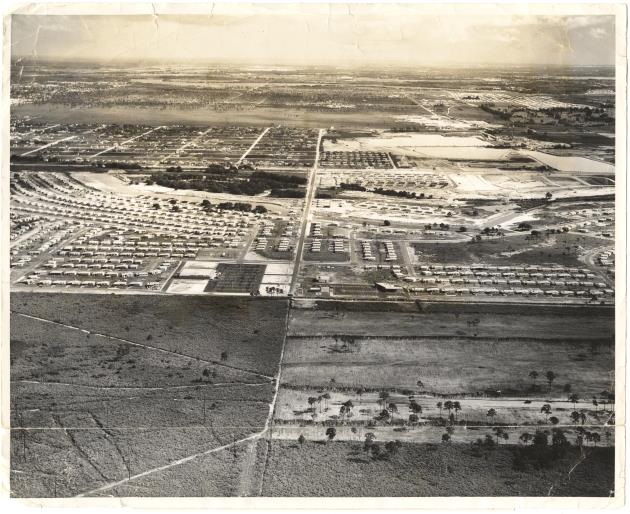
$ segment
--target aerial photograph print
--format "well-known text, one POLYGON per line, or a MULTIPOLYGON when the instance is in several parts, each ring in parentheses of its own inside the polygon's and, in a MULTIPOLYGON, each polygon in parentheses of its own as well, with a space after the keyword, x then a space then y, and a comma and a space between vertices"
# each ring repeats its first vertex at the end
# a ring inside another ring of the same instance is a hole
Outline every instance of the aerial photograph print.
POLYGON ((596 506, 622 506, 625 486, 625 88, 625 8, 610 4, 506 5, 366 4, 93 4, 26 4, 5 15, 4 161, 2 333, 6 492, 12 502, 72 499, 78 505, 123 498, 242 499, 264 502, 374 498, 419 507, 423 501, 476 500, 561 500, 596 506))

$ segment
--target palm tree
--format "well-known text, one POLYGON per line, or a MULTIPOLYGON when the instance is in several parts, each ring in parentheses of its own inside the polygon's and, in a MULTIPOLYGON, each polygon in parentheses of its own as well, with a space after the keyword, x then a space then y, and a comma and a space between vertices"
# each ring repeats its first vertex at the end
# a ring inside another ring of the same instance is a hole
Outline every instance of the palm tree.
POLYGON ((551 388, 552 384, 556 377, 555 373, 552 371, 547 371, 546 376, 547 381, 549 385, 549 391, 551 391, 551 388))
POLYGON ((529 432, 524 432, 519 438, 526 446, 532 439, 533 438, 532 434, 528 433, 529 432))
POLYGON ((375 434, 372 432, 367 432, 365 435, 364 447, 364 451, 369 452, 374 443, 374 441, 376 438, 375 434))
POLYGON ((378 404, 382 406, 386 405, 388 399, 390 395, 389 396, 389 392, 385 391, 381 391, 379 394, 379 399, 377 402, 378 404))
POLYGON ((496 442, 498 446, 499 443, 499 437, 503 437, 504 431, 505 430, 501 427, 495 427, 494 426, 493 431, 496 437, 496 442))
POLYGON ((443 403, 441 402, 437 402, 436 406, 438 407, 440 414, 440 418, 442 418, 442 413, 443 403))
POLYGON ((453 404, 453 408, 455 412, 455 415, 457 421, 457 413, 462 409, 461 405, 459 401, 455 401, 453 404))
POLYGON ((494 418, 495 417, 497 413, 495 409, 494 408, 490 408, 487 412, 486 416, 490 418, 491 418, 491 422, 493 422, 494 418))
POLYGON ((449 400, 445 401, 443 407, 448 411, 450 417, 451 410, 453 409, 453 402, 449 400))
POLYGON ((398 411, 397 406, 394 402, 390 402, 387 409, 391 414, 390 424, 391 423, 393 423, 394 417, 394 413, 397 413, 398 411))
POLYGON ((412 400, 409 404, 409 409, 415 414, 421 414, 422 412, 422 407, 414 400, 412 400))
POLYGON ((548 421, 548 417, 550 414, 552 410, 550 404, 545 404, 541 407, 541 411, 540 412, 545 414, 546 418, 546 421, 548 421))

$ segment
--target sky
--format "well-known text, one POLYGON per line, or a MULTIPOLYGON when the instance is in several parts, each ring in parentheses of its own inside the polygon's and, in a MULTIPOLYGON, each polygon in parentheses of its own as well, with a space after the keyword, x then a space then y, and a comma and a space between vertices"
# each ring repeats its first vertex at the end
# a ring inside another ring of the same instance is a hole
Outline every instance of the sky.
POLYGON ((615 17, 600 15, 578 16, 531 16, 472 14, 460 15, 422 12, 408 6, 371 6, 365 9, 336 7, 302 12, 258 11, 249 13, 230 11, 211 14, 179 15, 175 14, 145 15, 13 15, 11 22, 12 57, 30 57, 56 59, 81 59, 105 62, 155 60, 167 62, 198 61, 212 63, 239 63, 269 65, 400 65, 415 66, 512 64, 517 65, 614 65, 615 17))

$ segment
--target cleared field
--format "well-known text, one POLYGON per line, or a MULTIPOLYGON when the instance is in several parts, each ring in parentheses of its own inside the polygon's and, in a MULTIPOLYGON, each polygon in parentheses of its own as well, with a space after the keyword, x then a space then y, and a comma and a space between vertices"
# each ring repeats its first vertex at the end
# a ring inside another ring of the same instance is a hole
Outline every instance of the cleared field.
POLYGON ((307 442, 301 446, 296 442, 273 441, 262 491, 265 496, 385 496, 411 497, 434 496, 578 496, 608 496, 614 485, 614 453, 611 449, 589 448, 584 460, 568 477, 567 473, 580 458, 579 450, 571 449, 565 457, 554 462, 550 468, 523 471, 515 471, 511 465, 516 448, 505 445, 487 454, 476 456, 468 446, 455 444, 403 444, 397 453, 386 459, 374 460, 366 456, 361 443, 343 442, 307 442))
POLYGON ((274 392, 272 375, 277 372, 287 308, 286 302, 222 298, 198 302, 195 297, 175 297, 21 294, 12 294, 12 313, 11 325, 11 431, 12 492, 13 496, 62 496, 110 494, 152 496, 171 495, 232 495, 240 486, 240 458, 243 446, 264 433, 274 392), (192 467, 201 472, 198 479, 181 479, 192 467))
POLYGON ((495 265, 524 264, 561 264, 567 266, 580 266, 584 264, 574 251, 575 244, 587 248, 601 245, 601 239, 572 234, 542 236, 538 238, 532 238, 525 234, 501 239, 489 239, 474 243, 468 242, 457 242, 445 244, 433 244, 417 242, 411 243, 420 261, 440 263, 467 264, 485 262, 495 265))
POLYGON ((306 337, 344 335, 383 337, 425 337, 467 337, 505 339, 521 339, 525 338, 557 340, 570 339, 604 339, 612 342, 614 334, 614 314, 611 308, 558 308, 550 309, 544 306, 517 307, 476 304, 460 304, 445 306, 433 303, 419 306, 409 303, 404 305, 408 312, 401 311, 402 307, 375 302, 371 304, 350 302, 339 304, 321 302, 318 309, 295 309, 291 311, 288 335, 306 337), (386 315, 375 315, 389 309, 386 315), (334 310, 338 305, 340 310, 334 310))
POLYGON ((470 339, 419 339, 411 340, 402 338, 382 339, 359 339, 346 350, 334 350, 340 344, 332 338, 289 338, 284 360, 283 381, 290 384, 324 385, 333 379, 337 384, 358 386, 416 388, 417 381, 422 380, 423 390, 435 394, 473 394, 490 389, 526 395, 532 383, 527 374, 536 369, 542 377, 546 371, 553 370, 558 377, 548 395, 555 396, 562 394, 564 383, 572 384, 573 389, 584 394, 594 394, 613 387, 611 377, 614 372, 614 348, 612 344, 600 344, 589 340, 565 342, 560 339, 536 341, 518 339, 506 341, 499 341, 480 338, 470 339))

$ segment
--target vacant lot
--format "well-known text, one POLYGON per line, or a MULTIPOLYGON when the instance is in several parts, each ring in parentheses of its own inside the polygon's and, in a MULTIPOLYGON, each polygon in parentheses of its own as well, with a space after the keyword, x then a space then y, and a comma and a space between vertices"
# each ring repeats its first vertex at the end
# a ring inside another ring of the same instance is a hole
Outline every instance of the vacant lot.
POLYGON ((537 383, 549 397, 566 396, 562 388, 569 382, 573 391, 586 395, 596 394, 613 387, 614 359, 614 347, 611 343, 603 344, 589 340, 580 341, 549 337, 538 340, 518 339, 500 340, 481 337, 465 339, 455 337, 409 339, 401 337, 383 338, 355 338, 348 345, 331 337, 289 338, 283 364, 283 383, 295 385, 324 386, 332 381, 341 386, 355 386, 393 388, 409 388, 434 394, 477 394, 489 389, 520 395, 528 394, 532 384, 529 372, 537 370, 541 378, 537 383), (557 376, 549 391, 543 375, 550 370, 557 376), (423 384, 420 389, 416 385, 419 379, 423 384))
POLYGON ((384 460, 374 460, 366 456, 361 443, 345 442, 307 442, 301 447, 297 442, 273 441, 263 487, 263 496, 391 496, 407 497, 430 496, 577 496, 608 496, 614 485, 614 454, 612 449, 589 448, 584 461, 568 477, 568 472, 580 459, 579 451, 573 448, 566 457, 557 461, 549 469, 522 471, 515 471, 511 465, 515 448, 508 446, 496 449, 485 456, 475 456, 468 446, 455 444, 403 444, 398 453, 384 460))
POLYGON ((112 484, 102 494, 163 495, 233 494, 239 487, 241 447, 220 449, 264 431, 273 395, 272 377, 277 371, 285 324, 286 302, 218 298, 210 302, 191 297, 171 297, 83 295, 13 295, 11 319, 11 351, 12 495, 17 496, 71 496, 82 493, 99 494, 98 488, 112 484), (205 471, 198 479, 180 479, 187 468, 205 471))
POLYGON ((444 244, 412 243, 419 261, 426 262, 461 264, 485 263, 494 265, 531 264, 539 265, 550 264, 558 264, 566 266, 583 266, 583 262, 579 260, 574 250, 576 244, 588 249, 601 245, 601 239, 572 234, 553 235, 534 237, 526 234, 502 238, 486 239, 479 242, 452 243, 444 244))
POLYGON ((286 300, 224 297, 192 297, 170 296, 80 294, 56 295, 34 293, 12 293, 11 298, 11 311, 39 317, 103 334, 176 352, 196 358, 254 371, 272 376, 277 369, 288 306, 286 300))
POLYGON ((421 310, 412 304, 406 304, 416 312, 395 312, 393 303, 391 312, 384 312, 387 304, 375 302, 371 304, 358 303, 343 305, 343 309, 335 310, 335 304, 320 303, 317 309, 295 309, 291 311, 288 335, 294 337, 301 336, 305 337, 349 335, 374 337, 451 338, 564 340, 598 340, 612 342, 614 338, 614 313, 612 309, 567 307, 554 309, 544 306, 505 308, 500 305, 463 304, 442 306, 427 303, 421 310))

